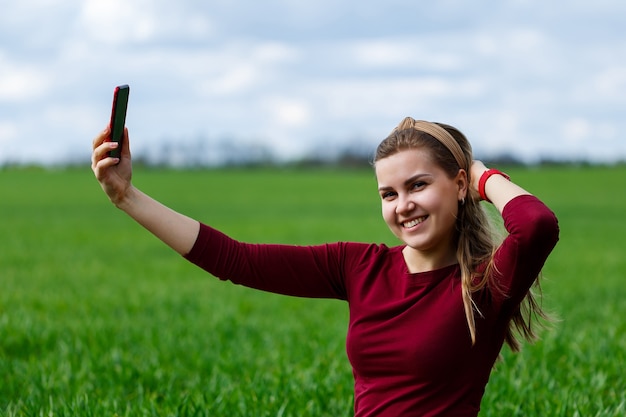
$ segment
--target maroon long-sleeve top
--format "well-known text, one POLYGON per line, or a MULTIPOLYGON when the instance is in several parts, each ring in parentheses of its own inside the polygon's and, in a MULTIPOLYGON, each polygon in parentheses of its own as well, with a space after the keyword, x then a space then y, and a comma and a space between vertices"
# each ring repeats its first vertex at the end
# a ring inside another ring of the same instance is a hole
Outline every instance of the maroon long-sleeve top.
POLYGON ((559 230, 556 216, 534 196, 524 195, 511 200, 503 210, 504 224, 508 234, 495 256, 497 291, 490 286, 472 295, 482 316, 476 315, 476 344, 472 346, 461 295, 460 270, 458 264, 423 273, 409 273, 402 254, 403 246, 389 247, 383 245, 343 242, 312 246, 241 243, 203 224, 194 246, 186 257, 215 276, 248 287, 292 296, 341 299, 348 301, 350 314, 347 342, 347 353, 352 366, 355 382, 355 417, 441 416, 477 416, 490 372, 502 346, 510 317, 526 294, 558 239, 559 230))

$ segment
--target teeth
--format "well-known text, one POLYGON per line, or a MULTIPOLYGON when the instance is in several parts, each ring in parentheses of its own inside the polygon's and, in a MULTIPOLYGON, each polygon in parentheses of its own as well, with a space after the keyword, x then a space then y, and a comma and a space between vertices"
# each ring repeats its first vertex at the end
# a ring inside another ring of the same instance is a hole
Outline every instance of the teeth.
POLYGON ((404 227, 409 228, 413 227, 422 222, 427 218, 425 217, 421 217, 408 222, 403 223, 404 227))

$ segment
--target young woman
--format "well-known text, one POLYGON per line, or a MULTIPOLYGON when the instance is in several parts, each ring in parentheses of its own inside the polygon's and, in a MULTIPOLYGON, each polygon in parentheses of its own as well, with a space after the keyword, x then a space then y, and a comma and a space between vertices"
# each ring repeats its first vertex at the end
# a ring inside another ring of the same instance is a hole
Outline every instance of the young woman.
POLYGON ((335 298, 348 301, 350 313, 347 348, 355 380, 354 416, 476 416, 491 370, 505 341, 515 350, 519 349, 516 333, 532 341, 535 336, 529 319, 542 313, 529 290, 558 239, 557 218, 542 202, 509 180, 506 175, 473 160, 471 146, 463 134, 451 126, 406 118, 378 147, 374 161, 383 217, 393 234, 404 244, 397 246, 343 242, 312 246, 249 244, 235 241, 217 230, 167 208, 131 185, 131 157, 127 130, 120 160, 106 156, 117 145, 108 141, 108 128, 93 140, 92 170, 111 201, 176 251, 220 279, 271 292, 304 297, 335 298), (497 243, 480 200, 492 202, 502 215, 508 235, 497 243))

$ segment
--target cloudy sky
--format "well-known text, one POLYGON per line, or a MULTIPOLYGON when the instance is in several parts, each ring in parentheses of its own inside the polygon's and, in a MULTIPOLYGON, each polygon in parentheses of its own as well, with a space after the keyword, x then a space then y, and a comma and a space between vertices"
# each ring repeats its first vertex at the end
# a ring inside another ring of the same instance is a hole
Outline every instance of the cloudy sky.
POLYGON ((135 153, 161 149, 165 141, 180 143, 231 139, 270 147, 276 154, 287 157, 300 156, 318 147, 360 142, 365 147, 373 147, 405 116, 454 124, 468 135, 478 156, 507 152, 529 161, 540 157, 585 158, 601 161, 626 160, 626 91, 626 4, 623 0, 567 1, 515 0, 486 1, 340 0, 180 0, 23 0, 4 3, 0 21, 0 161, 58 163, 68 158, 89 158, 91 138, 108 123, 113 86, 129 83, 131 92, 127 123, 135 153))

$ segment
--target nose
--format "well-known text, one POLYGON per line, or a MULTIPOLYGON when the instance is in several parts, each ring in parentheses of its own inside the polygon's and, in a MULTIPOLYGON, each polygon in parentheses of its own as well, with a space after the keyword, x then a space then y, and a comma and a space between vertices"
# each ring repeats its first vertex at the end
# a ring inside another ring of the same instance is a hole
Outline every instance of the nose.
POLYGON ((399 196, 398 200, 397 198, 396 214, 405 214, 410 212, 415 209, 416 206, 414 202, 409 198, 401 196, 399 196))

